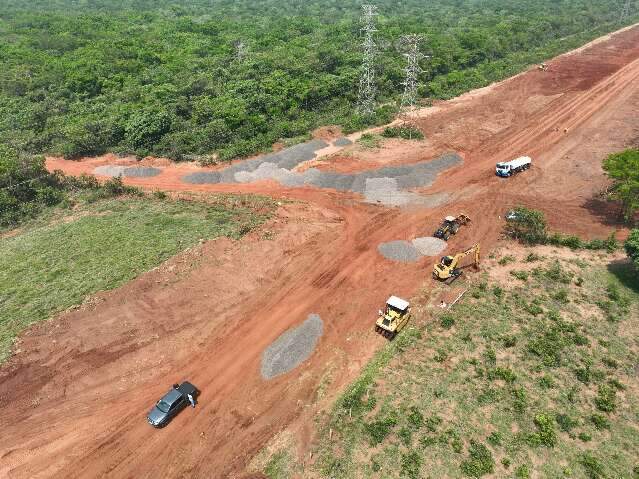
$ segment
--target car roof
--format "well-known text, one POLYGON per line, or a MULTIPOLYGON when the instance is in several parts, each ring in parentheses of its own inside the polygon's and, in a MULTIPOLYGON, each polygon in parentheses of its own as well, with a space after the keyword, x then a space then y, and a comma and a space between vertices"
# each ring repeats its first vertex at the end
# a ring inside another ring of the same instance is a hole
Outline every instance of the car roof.
POLYGON ((391 296, 387 301, 387 304, 402 311, 403 311, 408 308, 409 304, 409 302, 395 296, 391 296))
POLYGON ((188 394, 195 395, 193 394, 197 393, 197 389, 190 383, 186 381, 184 381, 178 388, 178 389, 181 393, 185 395, 188 394))
POLYGON ((169 404, 172 404, 177 400, 184 395, 179 391, 173 388, 161 399, 165 402, 169 404))

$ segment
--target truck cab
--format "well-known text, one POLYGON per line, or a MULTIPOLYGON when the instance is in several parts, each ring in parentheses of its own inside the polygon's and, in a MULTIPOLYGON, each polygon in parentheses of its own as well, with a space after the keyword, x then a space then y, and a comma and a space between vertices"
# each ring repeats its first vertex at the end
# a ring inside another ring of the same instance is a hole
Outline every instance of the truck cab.
POLYGON ((512 172, 511 171, 511 167, 509 163, 501 162, 496 164, 496 175, 502 177, 507 177, 511 176, 512 172))

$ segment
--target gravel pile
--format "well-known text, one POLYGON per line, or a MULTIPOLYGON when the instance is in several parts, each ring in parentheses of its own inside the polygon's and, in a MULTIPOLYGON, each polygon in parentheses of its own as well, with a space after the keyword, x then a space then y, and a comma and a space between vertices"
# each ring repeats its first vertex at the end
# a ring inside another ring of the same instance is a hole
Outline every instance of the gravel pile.
POLYGON ((435 256, 442 252, 446 248, 447 244, 446 241, 433 237, 420 237, 422 238, 417 238, 412 241, 413 245, 422 256, 435 256))
POLYGON ((421 258, 421 254, 411 242, 402 240, 399 240, 386 243, 383 243, 378 246, 378 251, 386 258, 395 261, 408 263, 415 262, 421 258))
POLYGON ((97 175, 115 177, 122 176, 127 167, 119 166, 106 165, 97 167, 92 172, 97 175))
POLYGON ((156 176, 160 174, 162 170, 158 168, 152 167, 132 167, 124 169, 124 177, 152 177, 156 176))
MULTIPOLYGON (((430 186, 440 172, 462 162, 460 155, 452 153, 445 154, 433 160, 410 165, 388 167, 351 174, 322 171, 312 168, 300 173, 291 170, 300 163, 315 158, 316 151, 325 147, 327 143, 322 140, 314 140, 250 160, 239 162, 219 172, 210 172, 192 173, 182 178, 184 182, 197 184, 212 183, 247 183, 264 180, 274 180, 287 187, 298 187, 306 185, 343 191, 348 191, 363 194, 367 202, 378 203, 391 206, 400 206, 410 204, 424 205, 428 207, 438 205, 447 198, 440 196, 422 196, 405 190, 413 188, 430 186)), ((351 141, 346 138, 339 138, 336 142, 341 141, 351 141)))
POLYGON ((341 137, 337 139, 333 142, 334 147, 335 146, 347 146, 352 144, 353 142, 349 139, 345 137, 341 137))
POLYGON ((267 348, 262 354, 261 371, 263 379, 271 379, 292 370, 308 359, 316 347, 317 343, 323 332, 323 323, 319 315, 315 314, 310 314, 307 319, 299 326, 284 333, 267 348))
POLYGON ((158 168, 150 167, 132 167, 109 165, 97 167, 93 170, 93 174, 104 176, 116 177, 120 176, 129 177, 151 177, 159 175, 162 170, 158 168))

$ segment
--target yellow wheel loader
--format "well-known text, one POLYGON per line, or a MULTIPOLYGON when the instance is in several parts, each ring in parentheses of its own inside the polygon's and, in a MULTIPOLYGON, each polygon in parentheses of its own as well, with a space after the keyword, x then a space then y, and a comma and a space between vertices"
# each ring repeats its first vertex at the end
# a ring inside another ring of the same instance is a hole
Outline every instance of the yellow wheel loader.
POLYGON ((410 318, 411 314, 409 302, 395 296, 391 296, 386 303, 384 311, 379 310, 379 317, 376 323, 376 331, 386 337, 392 339, 406 325, 410 318))
POLYGON ((453 256, 448 256, 442 257, 441 262, 435 265, 433 271, 433 276, 435 279, 444 280, 448 285, 456 279, 462 274, 462 268, 469 266, 459 266, 462 259, 474 253, 474 260, 473 264, 478 267, 480 260, 480 247, 479 243, 474 245, 470 248, 453 256))
POLYGON ((470 219, 466 214, 461 214, 457 216, 446 216, 443 221, 441 225, 434 234, 435 237, 442 239, 447 241, 451 235, 453 235, 457 233, 460 227, 469 223, 470 223, 470 219))

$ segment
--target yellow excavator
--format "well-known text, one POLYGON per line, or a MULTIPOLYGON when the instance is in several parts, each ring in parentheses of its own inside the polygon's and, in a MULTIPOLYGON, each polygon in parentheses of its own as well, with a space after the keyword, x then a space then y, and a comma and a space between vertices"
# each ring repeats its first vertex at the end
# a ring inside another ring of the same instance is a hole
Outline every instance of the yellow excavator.
POLYGON ((408 301, 392 295, 387 301, 384 311, 380 310, 378 319, 376 322, 376 331, 391 340, 407 323, 411 317, 410 305, 408 301))
POLYGON ((450 284, 462 274, 462 268, 467 266, 459 266, 462 259, 474 253, 474 265, 478 267, 480 260, 480 246, 478 242, 470 248, 453 256, 446 256, 441 258, 441 262, 435 265, 433 271, 433 276, 435 279, 444 280, 446 284, 450 284))

